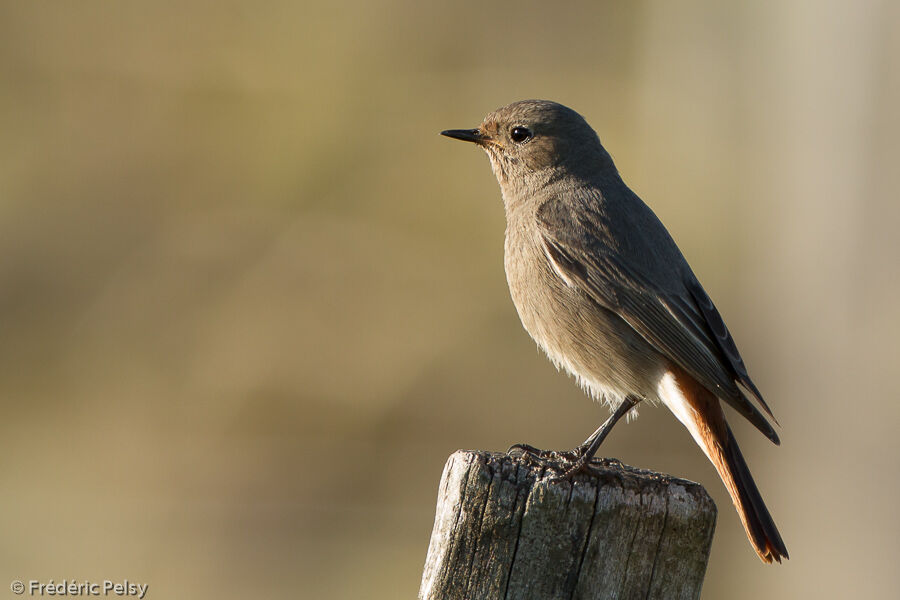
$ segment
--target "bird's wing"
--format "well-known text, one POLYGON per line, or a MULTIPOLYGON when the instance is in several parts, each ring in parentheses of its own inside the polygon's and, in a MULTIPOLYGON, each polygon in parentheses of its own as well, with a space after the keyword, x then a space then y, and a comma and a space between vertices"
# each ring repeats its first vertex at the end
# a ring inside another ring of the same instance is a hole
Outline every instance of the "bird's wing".
POLYGON ((711 301, 696 281, 686 282, 680 277, 667 277, 668 283, 680 282, 665 289, 619 258, 606 240, 602 220, 593 218, 587 210, 578 216, 561 203, 551 199, 539 208, 537 215, 546 254, 558 271, 600 305, 616 313, 659 352, 683 369, 716 396, 725 400, 773 442, 779 444, 779 439, 772 426, 737 386, 736 380, 744 384, 771 414, 749 377, 732 338, 711 301))
POLYGON ((700 309, 708 329, 713 336, 716 343, 730 364, 738 382, 750 391, 769 416, 774 420, 774 416, 757 387, 750 378, 742 358, 728 329, 714 304, 696 278, 692 274, 685 283, 688 291, 693 299, 694 305, 700 309))

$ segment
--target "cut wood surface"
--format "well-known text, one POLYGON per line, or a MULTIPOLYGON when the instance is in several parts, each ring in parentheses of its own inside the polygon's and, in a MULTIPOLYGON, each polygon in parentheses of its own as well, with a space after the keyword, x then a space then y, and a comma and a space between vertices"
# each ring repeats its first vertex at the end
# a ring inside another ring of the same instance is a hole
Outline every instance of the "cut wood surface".
POLYGON ((626 466, 614 460, 594 461, 591 473, 578 474, 573 481, 550 481, 560 470, 533 458, 480 451, 458 451, 449 458, 441 479, 434 525, 419 594, 420 600, 545 600, 554 599, 577 600, 617 598, 684 599, 699 597, 715 526, 716 506, 700 484, 626 466))

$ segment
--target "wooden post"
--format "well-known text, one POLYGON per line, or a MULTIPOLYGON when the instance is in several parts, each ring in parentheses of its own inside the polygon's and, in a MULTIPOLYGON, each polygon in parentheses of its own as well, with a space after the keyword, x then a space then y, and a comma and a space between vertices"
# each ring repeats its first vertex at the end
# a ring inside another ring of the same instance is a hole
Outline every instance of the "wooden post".
POLYGON ((435 521, 419 593, 420 600, 586 600, 615 598, 690 599, 699 597, 715 525, 716 506, 700 484, 626 466, 614 460, 594 461, 594 474, 580 474, 572 481, 549 482, 556 471, 527 458, 480 451, 457 451, 448 459, 440 484, 435 521))

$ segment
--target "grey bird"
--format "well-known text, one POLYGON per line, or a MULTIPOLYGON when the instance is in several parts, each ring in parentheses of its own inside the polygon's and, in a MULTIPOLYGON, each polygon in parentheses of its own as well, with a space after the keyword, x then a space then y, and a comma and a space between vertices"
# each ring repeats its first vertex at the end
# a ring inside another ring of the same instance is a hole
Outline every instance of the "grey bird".
POLYGON ((788 552, 752 478, 721 408, 721 400, 732 406, 775 444, 780 440, 764 413, 774 421, 774 416, 751 379, 727 327, 669 233, 649 207, 623 182, 612 160, 592 128, 577 112, 555 102, 526 99, 491 112, 476 129, 446 130, 441 135, 474 143, 486 151, 502 192, 507 222, 504 265, 511 295, 523 326, 556 366, 569 372, 591 396, 609 403, 613 415, 581 445, 570 453, 574 462, 566 477, 586 467, 613 425, 641 400, 664 404, 681 421, 715 467, 731 497, 754 549, 766 564, 788 558, 788 552))

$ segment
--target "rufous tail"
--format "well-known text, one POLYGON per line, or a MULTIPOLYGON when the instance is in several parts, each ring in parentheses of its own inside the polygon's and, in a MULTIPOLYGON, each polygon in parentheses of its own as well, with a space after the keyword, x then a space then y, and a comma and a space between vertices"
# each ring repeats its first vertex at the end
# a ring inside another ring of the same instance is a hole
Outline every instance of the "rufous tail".
POLYGON ((743 524, 750 541, 762 561, 767 563, 778 562, 789 557, 786 547, 752 477, 731 430, 725 423, 726 436, 723 443, 714 443, 717 447, 710 452, 710 457, 719 474, 726 486, 743 524))
POLYGON ((785 545, 753 479, 736 441, 727 423, 719 401, 716 397, 680 369, 673 369, 660 387, 661 399, 685 425, 715 467, 726 487, 737 510, 750 542, 763 562, 770 563, 789 558, 785 545))

